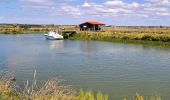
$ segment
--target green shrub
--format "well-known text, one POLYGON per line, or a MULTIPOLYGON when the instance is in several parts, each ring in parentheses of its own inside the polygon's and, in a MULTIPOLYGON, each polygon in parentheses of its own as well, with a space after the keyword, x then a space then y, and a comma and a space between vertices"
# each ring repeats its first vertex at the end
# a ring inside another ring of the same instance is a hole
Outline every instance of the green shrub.
POLYGON ((95 97, 94 93, 91 91, 84 92, 81 88, 79 95, 78 95, 76 100, 108 100, 108 95, 103 94, 100 92, 97 93, 95 97))

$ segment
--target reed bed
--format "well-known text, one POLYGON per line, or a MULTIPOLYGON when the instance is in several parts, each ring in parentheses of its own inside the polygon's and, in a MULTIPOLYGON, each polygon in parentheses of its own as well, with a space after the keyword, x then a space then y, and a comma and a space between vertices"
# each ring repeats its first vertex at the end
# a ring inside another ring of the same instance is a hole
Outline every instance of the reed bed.
POLYGON ((24 87, 23 89, 22 89, 14 83, 16 82, 10 77, 15 77, 14 75, 10 74, 6 74, 6 72, 1 74, 0 75, 0 100, 108 100, 105 95, 100 92, 97 93, 95 97, 92 91, 88 91, 86 92, 82 90, 79 91, 81 92, 76 92, 76 90, 71 87, 73 86, 63 84, 62 81, 63 80, 55 79, 49 80, 45 82, 40 86, 37 86, 36 77, 36 71, 35 71, 33 80, 31 84, 30 84, 28 80, 25 82, 24 87))
MULTIPOLYGON (((75 91, 70 85, 67 85, 61 84, 61 81, 55 79, 46 81, 44 84, 39 87, 37 85, 35 75, 36 77, 36 73, 35 71, 33 81, 30 85, 28 81, 26 81, 24 89, 21 89, 16 85, 14 80, 11 80, 10 76, 8 74, 8 78, 3 76, 7 74, 0 74, 0 100, 110 100, 108 95, 103 93, 99 91, 96 93, 95 94, 92 90, 88 91, 85 91, 81 89, 80 90, 79 92, 75 91)), ((136 96, 132 97, 134 99, 129 99, 125 98, 122 100, 162 100, 160 96, 154 96, 146 97, 139 95, 141 94, 136 93, 136 96)), ((12 77, 14 77, 13 75, 12 77)))
POLYGON ((156 31, 108 31, 92 32, 87 32, 89 31, 83 32, 84 31, 80 32, 72 37, 72 39, 90 40, 105 40, 109 41, 116 40, 140 40, 151 41, 155 41, 170 42, 170 32, 156 31))

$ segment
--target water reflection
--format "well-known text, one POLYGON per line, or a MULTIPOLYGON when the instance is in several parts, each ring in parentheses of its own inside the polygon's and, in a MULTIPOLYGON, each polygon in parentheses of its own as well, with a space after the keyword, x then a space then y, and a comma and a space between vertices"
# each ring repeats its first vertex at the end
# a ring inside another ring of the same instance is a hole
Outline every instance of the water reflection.
POLYGON ((64 42, 64 40, 48 40, 49 47, 50 49, 54 49, 63 48, 64 42))
POLYGON ((80 43, 80 48, 81 52, 83 52, 89 54, 93 54, 98 52, 99 51, 97 47, 98 47, 96 43, 94 43, 96 42, 92 43, 88 41, 83 41, 83 45, 81 44, 80 43))
POLYGON ((17 77, 20 77, 16 80, 19 81, 32 80, 33 73, 36 68, 37 72, 37 79, 44 80, 58 76, 62 76, 72 85, 79 88, 91 88, 95 90, 100 90, 107 93, 116 100, 120 99, 121 97, 134 95, 135 92, 139 92, 145 95, 151 95, 148 93, 153 93, 153 91, 157 91, 164 97, 169 98, 164 100, 169 100, 170 88, 169 90, 170 84, 170 48, 164 48, 153 46, 148 46, 141 44, 131 44, 117 43, 105 42, 83 41, 61 40, 51 41, 45 40, 42 35, 21 35, 20 38, 13 36, 4 36, 0 37, 0 66, 5 66, 5 68, 9 70, 14 71, 17 77))

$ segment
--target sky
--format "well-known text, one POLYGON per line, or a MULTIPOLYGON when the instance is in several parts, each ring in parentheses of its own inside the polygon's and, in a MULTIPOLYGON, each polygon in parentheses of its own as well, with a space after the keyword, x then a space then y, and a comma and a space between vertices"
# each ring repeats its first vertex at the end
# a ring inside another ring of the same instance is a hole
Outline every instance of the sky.
POLYGON ((108 25, 115 25, 132 26, 136 25, 149 26, 170 26, 170 0, 0 0, 0 23, 10 23, 31 24, 46 24, 67 25, 77 25, 84 22, 89 21, 97 21, 102 22, 108 25))

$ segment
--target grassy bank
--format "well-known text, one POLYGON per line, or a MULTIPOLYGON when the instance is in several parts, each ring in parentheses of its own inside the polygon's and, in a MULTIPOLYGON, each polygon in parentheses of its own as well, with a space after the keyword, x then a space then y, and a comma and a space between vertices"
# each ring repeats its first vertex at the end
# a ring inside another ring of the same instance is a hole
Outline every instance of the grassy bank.
POLYGON ((170 33, 166 32, 168 33, 164 32, 166 33, 147 31, 148 32, 138 31, 103 31, 101 32, 80 32, 72 37, 72 39, 87 40, 97 40, 110 41, 117 40, 115 41, 126 40, 131 40, 146 41, 157 41, 166 42, 170 42, 170 33))
MULTIPOLYGON (((42 85, 42 86, 38 88, 34 82, 32 85, 29 85, 28 80, 25 84, 25 88, 24 89, 19 91, 19 90, 8 82, 3 80, 0 80, 0 100, 110 100, 108 96, 109 95, 106 95, 101 92, 94 93, 94 92, 90 90, 91 91, 85 91, 81 90, 78 92, 74 90, 74 89, 69 86, 68 86, 61 84, 56 80, 49 80, 42 85)), ((160 96, 156 96, 146 97, 139 95, 141 94, 137 94, 133 97, 133 100, 161 100, 161 98, 160 96)), ((123 100, 130 100, 132 99, 128 99, 124 98, 123 100)))
POLYGON ((51 30, 63 29, 64 30, 78 30, 78 26, 68 25, 44 25, 28 24, 0 24, 0 34, 21 34, 34 33, 49 32, 51 30))
POLYGON ((36 33, 36 34, 39 33, 48 32, 48 30, 34 29, 36 30, 26 29, 19 28, 16 28, 12 29, 8 29, 0 30, 0 34, 23 34, 36 33))
POLYGON ((81 89, 80 91, 76 91, 72 86, 64 84, 62 80, 56 79, 49 80, 41 84, 43 85, 39 86, 38 87, 37 82, 35 77, 36 75, 36 71, 35 71, 33 80, 31 84, 27 80, 24 84, 24 88, 23 89, 15 83, 16 78, 15 77, 13 74, 9 74, 5 72, 1 72, 0 75, 0 100, 108 100, 108 95, 106 95, 100 92, 98 92, 95 94, 91 91, 84 91, 81 89))
MULTIPOLYGON (((15 84, 14 79, 15 78, 11 78, 11 76, 8 77, 0 76, 0 100, 110 100, 108 95, 104 94, 101 92, 94 93, 93 91, 83 91, 82 89, 79 91, 77 91, 70 86, 71 85, 66 85, 64 84, 60 81, 55 79, 47 81, 40 86, 39 87, 36 83, 35 75, 34 73, 34 78, 32 84, 28 84, 30 83, 27 81, 26 81, 23 89, 22 89, 17 85, 15 84)), ((133 98, 133 100, 161 100, 161 98, 160 96, 156 96, 146 97, 140 95, 136 93, 136 94, 133 98)), ((123 100, 132 100, 132 99, 128 99, 124 98, 123 100)), ((0 74, 3 75, 5 74, 0 74)))

